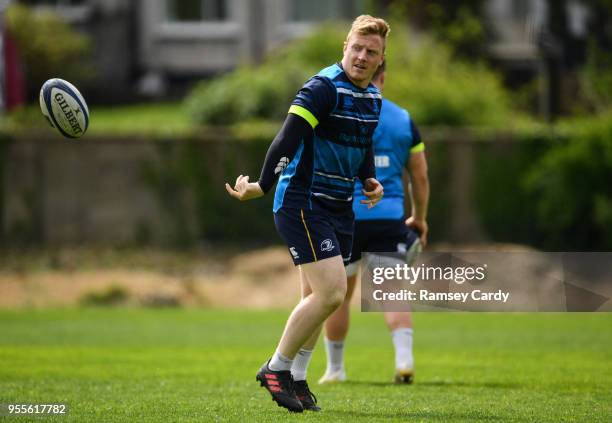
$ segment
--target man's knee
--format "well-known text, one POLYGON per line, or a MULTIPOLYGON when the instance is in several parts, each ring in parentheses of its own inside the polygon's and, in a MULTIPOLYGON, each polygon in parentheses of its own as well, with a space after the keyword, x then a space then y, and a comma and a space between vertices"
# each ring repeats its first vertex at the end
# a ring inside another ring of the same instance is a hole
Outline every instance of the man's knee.
POLYGON ((346 280, 343 278, 336 282, 334 288, 330 294, 329 299, 330 305, 332 305, 334 309, 338 308, 345 300, 346 295, 347 291, 347 287, 346 280))
POLYGON ((347 289, 346 279, 343 275, 339 275, 336 277, 332 277, 332 275, 328 275, 329 278, 326 282, 326 287, 321 294, 321 298, 325 306, 332 311, 336 310, 345 300, 347 289))
POLYGON ((344 301, 347 290, 346 273, 340 256, 336 256, 331 258, 314 263, 310 263, 302 266, 302 277, 307 280, 313 293, 318 296, 325 306, 335 309, 344 301))

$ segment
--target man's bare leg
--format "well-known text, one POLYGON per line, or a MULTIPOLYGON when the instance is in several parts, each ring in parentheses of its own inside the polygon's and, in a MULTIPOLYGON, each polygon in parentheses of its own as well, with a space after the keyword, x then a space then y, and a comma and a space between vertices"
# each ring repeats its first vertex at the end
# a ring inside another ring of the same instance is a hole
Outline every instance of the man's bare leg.
MULTIPOLYGON (((295 358, 291 370, 292 375, 295 381, 306 380, 308 366, 314 349, 321 331, 323 325, 319 325, 310 337, 300 349, 295 358)), ((307 275, 300 269, 301 291, 301 296, 302 300, 312 294, 312 289, 307 275)))
MULTIPOLYGON (((296 395, 305 410, 316 411, 322 410, 317 404, 317 400, 315 395, 311 391, 307 381, 307 371, 312 355, 322 327, 321 323, 314 331, 297 353, 292 365, 291 372, 294 382, 294 387, 296 395)), ((301 271, 301 278, 302 298, 303 300, 313 295, 313 292, 309 278, 311 275, 301 271)))
POLYGON ((347 292, 344 300, 340 307, 329 317, 325 323, 325 335, 324 340, 326 349, 327 361, 327 365, 325 374, 319 381, 319 383, 339 382, 346 379, 344 367, 344 341, 348 333, 350 318, 350 305, 358 274, 347 277, 347 292))
POLYGON ((311 292, 299 302, 289 317, 277 349, 277 353, 288 359, 293 360, 300 348, 315 336, 317 331, 328 316, 335 311, 342 302, 346 293, 346 274, 341 256, 337 256, 315 262, 301 265, 301 278, 306 280, 311 292))

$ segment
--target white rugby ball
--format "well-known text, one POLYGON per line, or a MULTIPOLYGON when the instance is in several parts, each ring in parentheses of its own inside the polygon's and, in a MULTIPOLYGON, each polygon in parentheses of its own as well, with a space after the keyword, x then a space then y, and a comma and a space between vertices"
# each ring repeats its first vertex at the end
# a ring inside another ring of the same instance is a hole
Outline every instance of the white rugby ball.
POLYGON ((41 110, 43 114, 52 127, 58 129, 61 134, 70 138, 79 138, 85 133, 89 125, 89 111, 86 102, 76 87, 64 80, 57 78, 48 80, 44 83, 40 91, 39 100, 41 110))

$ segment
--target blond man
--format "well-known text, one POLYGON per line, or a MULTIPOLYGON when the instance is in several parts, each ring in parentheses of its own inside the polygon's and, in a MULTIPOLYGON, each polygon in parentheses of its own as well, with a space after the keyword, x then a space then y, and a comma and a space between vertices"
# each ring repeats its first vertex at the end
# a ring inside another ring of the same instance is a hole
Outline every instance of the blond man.
POLYGON ((278 177, 273 210, 277 230, 287 246, 295 265, 300 267, 302 298, 289 317, 279 343, 272 357, 261 368, 255 377, 269 392, 278 405, 295 412, 320 410, 306 380, 306 370, 323 323, 343 302, 346 292, 346 265, 350 259, 354 221, 352 206, 355 177, 363 183, 364 205, 371 208, 383 197, 383 186, 376 180, 372 137, 378 121, 382 100, 379 90, 371 83, 372 77, 384 60, 386 40, 390 30, 384 20, 364 14, 355 19, 344 44, 342 61, 322 70, 304 84, 291 104, 285 122, 269 148, 258 183, 250 182, 248 176, 239 175, 233 187, 226 183, 228 194, 242 201, 257 198, 268 192, 278 177))

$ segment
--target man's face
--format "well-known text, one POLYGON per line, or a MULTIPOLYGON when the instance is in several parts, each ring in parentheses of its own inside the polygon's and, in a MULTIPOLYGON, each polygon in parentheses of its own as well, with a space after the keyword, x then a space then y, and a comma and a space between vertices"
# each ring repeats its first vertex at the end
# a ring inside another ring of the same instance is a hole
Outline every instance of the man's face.
POLYGON ((382 37, 376 34, 362 35, 353 33, 344 46, 344 55, 342 61, 343 69, 354 84, 362 88, 366 88, 379 65, 381 64, 384 58, 383 48, 384 44, 382 37))

